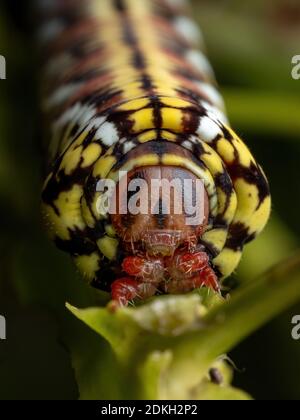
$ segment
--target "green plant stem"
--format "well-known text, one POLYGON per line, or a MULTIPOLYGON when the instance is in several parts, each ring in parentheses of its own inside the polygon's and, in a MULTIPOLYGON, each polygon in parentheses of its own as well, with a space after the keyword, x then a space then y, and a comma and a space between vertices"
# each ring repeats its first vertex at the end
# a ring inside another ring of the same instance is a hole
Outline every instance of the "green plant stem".
POLYGON ((197 333, 189 333, 178 338, 174 344, 173 349, 174 355, 167 381, 172 394, 172 386, 177 383, 178 377, 187 378, 195 375, 195 369, 200 377, 216 358, 230 350, 246 337, 269 321, 284 310, 295 303, 300 299, 300 253, 282 265, 280 265, 272 270, 261 279, 249 285, 235 294, 231 300, 211 311, 203 320, 205 327, 197 333), (187 364, 187 359, 194 362, 187 364), (189 376, 187 369, 191 371, 189 376))

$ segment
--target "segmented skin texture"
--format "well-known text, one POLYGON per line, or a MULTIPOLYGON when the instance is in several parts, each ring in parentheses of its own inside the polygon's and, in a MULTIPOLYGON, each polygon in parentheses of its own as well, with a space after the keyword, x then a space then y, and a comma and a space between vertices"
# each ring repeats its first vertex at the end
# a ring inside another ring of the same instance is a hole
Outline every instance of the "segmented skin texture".
POLYGON ((97 182, 103 178, 118 179, 119 171, 130 171, 142 167, 163 165, 187 169, 204 182, 209 199, 209 225, 199 241, 205 248, 211 264, 221 281, 231 275, 239 263, 244 245, 254 239, 263 229, 269 217, 271 204, 268 182, 262 170, 245 144, 230 127, 226 117, 223 101, 217 89, 213 71, 204 53, 201 33, 189 16, 188 7, 184 1, 165 0, 54 0, 37 2, 40 26, 38 36, 43 63, 42 80, 43 107, 47 127, 46 150, 48 174, 42 194, 42 208, 44 221, 51 236, 59 248, 71 254, 84 277, 93 285, 110 292, 112 283, 121 272, 122 262, 126 256, 120 240, 113 226, 109 215, 99 215, 97 204, 100 193, 96 191, 97 182))

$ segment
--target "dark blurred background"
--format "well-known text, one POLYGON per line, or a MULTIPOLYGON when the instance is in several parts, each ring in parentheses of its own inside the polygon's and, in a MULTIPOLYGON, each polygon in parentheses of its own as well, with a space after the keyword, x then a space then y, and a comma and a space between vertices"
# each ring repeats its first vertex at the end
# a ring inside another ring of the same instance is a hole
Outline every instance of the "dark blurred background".
MULTIPOLYGON (((40 135, 38 112, 36 80, 38 73, 26 18, 26 2, 8 0, 0 2, 0 53, 7 59, 7 81, 0 81, 0 311, 7 319, 7 341, 0 341, 0 399, 74 399, 79 396, 69 354, 61 339, 62 331, 72 337, 72 327, 81 328, 71 322, 64 308, 65 300, 83 304, 89 299, 89 289, 84 285, 66 256, 60 254, 44 236, 39 222, 39 200, 41 185, 41 155, 39 147, 40 135)), ((247 142, 263 166, 270 180, 273 197, 273 217, 267 229, 258 241, 248 247, 237 275, 240 281, 250 281, 274 264, 295 252, 299 245, 300 226, 299 222, 300 206, 299 172, 300 162, 300 82, 292 79, 292 57, 300 53, 300 2, 295 0, 274 0, 243 2, 236 0, 199 0, 193 2, 193 14, 201 26, 207 46, 208 55, 216 72, 226 102, 231 124, 247 142)), ((258 399, 300 399, 300 342, 291 340, 291 318, 300 312, 299 307, 293 308, 247 340, 230 355, 239 369, 235 375, 235 385, 244 389, 258 399)))

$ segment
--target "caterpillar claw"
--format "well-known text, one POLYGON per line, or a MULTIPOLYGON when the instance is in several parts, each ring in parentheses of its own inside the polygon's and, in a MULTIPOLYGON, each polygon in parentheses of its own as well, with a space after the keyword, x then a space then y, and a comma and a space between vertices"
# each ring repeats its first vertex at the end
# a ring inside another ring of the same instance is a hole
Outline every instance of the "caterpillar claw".
POLYGON ((205 286, 215 291, 216 292, 221 293, 220 284, 216 275, 213 269, 209 266, 208 266, 202 270, 199 275, 201 286, 199 287, 205 286))
POLYGON ((120 306, 126 306, 128 305, 130 301, 134 300, 138 295, 138 287, 139 285, 137 281, 131 278, 127 277, 115 281, 112 285, 111 290, 112 299, 120 306))

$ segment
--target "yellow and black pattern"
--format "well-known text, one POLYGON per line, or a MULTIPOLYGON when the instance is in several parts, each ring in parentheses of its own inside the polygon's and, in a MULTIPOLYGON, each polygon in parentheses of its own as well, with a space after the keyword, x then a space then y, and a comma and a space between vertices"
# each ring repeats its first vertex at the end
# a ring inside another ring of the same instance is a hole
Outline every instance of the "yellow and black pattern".
POLYGON ((209 228, 199 240, 206 248, 212 264, 221 280, 229 276, 238 265, 244 245, 255 238, 265 226, 269 216, 271 203, 268 184, 263 172, 244 143, 229 127, 222 99, 217 90, 213 71, 203 52, 202 37, 197 27, 189 18, 185 1, 171 0, 37 0, 40 25, 38 36, 43 63, 43 103, 49 134, 47 141, 48 176, 43 191, 43 216, 52 238, 61 249, 71 254, 86 279, 104 290, 109 290, 119 271, 124 252, 108 215, 99 213, 97 206, 100 193, 96 193, 97 182, 103 178, 117 179, 119 171, 127 171, 144 166, 169 165, 188 169, 204 181, 210 202, 209 228))

